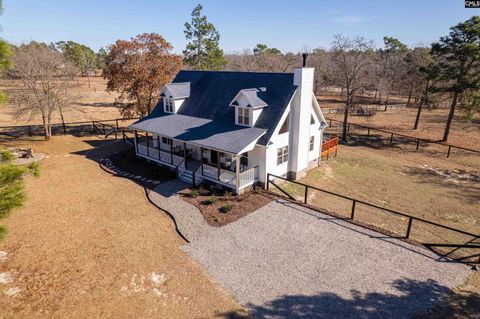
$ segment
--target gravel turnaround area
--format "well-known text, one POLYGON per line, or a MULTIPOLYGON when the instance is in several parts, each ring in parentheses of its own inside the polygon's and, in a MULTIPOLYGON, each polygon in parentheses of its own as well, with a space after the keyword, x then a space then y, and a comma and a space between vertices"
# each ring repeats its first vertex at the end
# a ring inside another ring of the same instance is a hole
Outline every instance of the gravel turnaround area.
POLYGON ((471 271, 467 266, 449 262, 440 262, 435 255, 425 249, 409 244, 282 200, 278 200, 239 220, 182 247, 206 268, 211 275, 243 304, 249 307, 257 318, 410 318, 425 313, 435 305, 442 302, 454 287, 462 283, 471 271))

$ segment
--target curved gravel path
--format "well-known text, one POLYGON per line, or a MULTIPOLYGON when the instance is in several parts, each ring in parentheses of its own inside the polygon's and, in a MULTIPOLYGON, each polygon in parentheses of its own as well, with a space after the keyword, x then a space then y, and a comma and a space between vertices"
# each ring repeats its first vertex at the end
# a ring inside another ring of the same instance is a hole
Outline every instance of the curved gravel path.
POLYGON ((197 240, 215 231, 215 227, 208 225, 198 208, 191 204, 181 199, 178 193, 188 187, 187 184, 179 180, 172 180, 159 185, 149 192, 148 196, 153 203, 173 216, 176 222, 178 230, 189 242, 197 240))

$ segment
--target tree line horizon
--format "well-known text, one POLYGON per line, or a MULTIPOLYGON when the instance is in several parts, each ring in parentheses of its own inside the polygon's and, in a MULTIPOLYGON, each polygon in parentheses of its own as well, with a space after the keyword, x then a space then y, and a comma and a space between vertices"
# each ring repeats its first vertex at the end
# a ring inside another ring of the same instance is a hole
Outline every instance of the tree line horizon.
POLYGON ((379 102, 387 107, 393 94, 408 97, 408 104, 412 99, 419 104, 414 129, 418 127, 422 108, 433 103, 450 101, 450 110, 445 126, 443 141, 447 141, 455 110, 460 109, 468 120, 480 111, 480 17, 475 16, 450 28, 450 33, 430 45, 421 45, 411 48, 394 37, 384 36, 382 47, 376 48, 373 41, 361 36, 349 37, 339 34, 334 35, 330 48, 304 49, 299 53, 284 52, 262 43, 238 53, 225 54, 220 47, 220 33, 202 12, 203 7, 199 4, 191 12, 191 21, 185 23, 184 35, 188 42, 181 55, 172 52, 173 46, 158 33, 144 33, 127 40, 118 40, 113 44, 96 52, 87 46, 73 41, 60 41, 49 44, 33 41, 15 47, 0 39, 0 62, 4 76, 21 78, 24 85, 23 89, 12 98, 18 107, 18 114, 42 114, 47 140, 51 135, 49 130, 51 114, 67 107, 71 99, 68 92, 73 85, 73 77, 79 75, 89 77, 100 73, 107 81, 107 91, 119 93, 116 103, 124 117, 144 116, 150 113, 163 86, 171 81, 180 69, 273 72, 289 72, 302 65, 302 53, 309 53, 307 66, 315 68, 315 94, 328 87, 338 88, 345 99, 342 137, 345 141, 349 113, 356 104, 355 96, 374 91, 379 102), (57 87, 49 92, 34 89, 38 83, 38 74, 43 74, 44 78, 55 79, 50 87, 57 87), (27 79, 33 73, 37 74, 36 78, 27 79), (38 101, 45 101, 40 107, 38 101), (51 68, 52 61, 57 67, 51 68))

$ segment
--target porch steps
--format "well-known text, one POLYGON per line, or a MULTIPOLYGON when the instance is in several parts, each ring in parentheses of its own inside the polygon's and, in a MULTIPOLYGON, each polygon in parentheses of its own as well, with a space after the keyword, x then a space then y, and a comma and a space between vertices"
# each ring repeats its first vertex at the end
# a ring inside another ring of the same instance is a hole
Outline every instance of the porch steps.
POLYGON ((180 172, 178 178, 184 182, 189 183, 187 184, 193 185, 193 176, 191 171, 187 170, 182 170, 184 171, 180 172))

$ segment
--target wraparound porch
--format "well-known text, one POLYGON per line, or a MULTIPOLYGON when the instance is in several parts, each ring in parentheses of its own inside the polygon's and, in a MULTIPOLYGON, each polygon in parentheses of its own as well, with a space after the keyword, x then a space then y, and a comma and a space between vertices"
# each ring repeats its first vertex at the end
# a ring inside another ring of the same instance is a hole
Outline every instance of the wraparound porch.
POLYGON ((175 170, 178 178, 194 185, 198 185, 204 180, 212 182, 231 189, 237 193, 257 182, 259 178, 259 166, 249 165, 249 152, 245 152, 241 154, 234 154, 174 139, 169 137, 135 131, 135 148, 137 156, 150 160, 169 167, 175 170))

